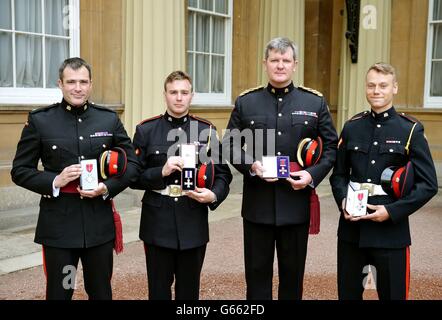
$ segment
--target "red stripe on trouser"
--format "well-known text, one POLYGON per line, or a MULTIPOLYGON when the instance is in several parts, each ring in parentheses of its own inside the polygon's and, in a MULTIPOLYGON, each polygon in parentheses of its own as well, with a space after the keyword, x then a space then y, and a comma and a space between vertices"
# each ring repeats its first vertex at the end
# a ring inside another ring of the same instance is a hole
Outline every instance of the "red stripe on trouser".
POLYGON ((406 292, 405 299, 408 300, 409 298, 409 294, 410 276, 410 249, 409 245, 406 249, 406 276, 405 274, 406 280, 405 278, 406 284, 406 292))
POLYGON ((48 287, 47 280, 48 282, 47 277, 46 263, 45 254, 45 250, 43 245, 42 244, 42 249, 43 265, 43 269, 46 280, 46 301, 47 299, 47 293, 48 287))

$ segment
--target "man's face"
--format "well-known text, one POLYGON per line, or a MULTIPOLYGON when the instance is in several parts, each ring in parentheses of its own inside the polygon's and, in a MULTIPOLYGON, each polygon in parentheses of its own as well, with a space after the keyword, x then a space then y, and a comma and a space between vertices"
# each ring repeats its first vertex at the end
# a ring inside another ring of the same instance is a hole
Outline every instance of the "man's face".
POLYGON ((288 48, 284 54, 278 51, 274 50, 270 51, 267 59, 263 61, 264 67, 268 76, 269 81, 271 85, 277 88, 282 88, 290 84, 292 80, 292 76, 297 67, 298 61, 293 59, 293 52, 292 48, 288 48))
POLYGON ((63 79, 58 81, 58 86, 62 91, 64 99, 72 106, 80 106, 84 105, 89 98, 92 90, 92 82, 89 77, 89 72, 86 67, 83 66, 77 70, 73 70, 71 67, 66 67, 63 73, 63 79))
POLYGON ((186 115, 188 112, 193 96, 192 88, 190 82, 187 80, 176 80, 166 84, 165 100, 167 105, 167 110, 170 115, 174 117, 179 118, 186 115))
POLYGON ((397 82, 394 80, 393 75, 389 74, 386 75, 381 73, 374 70, 372 70, 367 74, 366 81, 366 98, 370 105, 372 109, 378 113, 383 112, 389 109, 393 104, 393 97, 397 94, 398 90, 397 82))

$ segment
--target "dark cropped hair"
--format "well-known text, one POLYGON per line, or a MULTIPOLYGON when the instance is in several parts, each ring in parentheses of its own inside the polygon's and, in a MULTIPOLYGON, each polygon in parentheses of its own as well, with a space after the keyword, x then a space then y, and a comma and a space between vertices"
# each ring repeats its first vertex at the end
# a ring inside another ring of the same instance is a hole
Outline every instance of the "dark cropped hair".
POLYGON ((61 65, 59 69, 59 79, 63 81, 63 73, 67 66, 74 70, 77 70, 84 66, 88 70, 89 74, 89 79, 91 80, 92 78, 91 67, 86 61, 81 58, 77 57, 72 57, 74 58, 69 58, 65 60, 64 61, 61 65))

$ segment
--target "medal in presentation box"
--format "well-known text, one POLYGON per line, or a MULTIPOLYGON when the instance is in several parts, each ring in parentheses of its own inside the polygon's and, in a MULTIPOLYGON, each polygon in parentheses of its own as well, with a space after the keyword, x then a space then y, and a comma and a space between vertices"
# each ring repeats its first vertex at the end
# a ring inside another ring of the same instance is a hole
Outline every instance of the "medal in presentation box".
POLYGON ((182 190, 186 191, 195 190, 196 178, 196 144, 181 144, 180 155, 184 162, 184 166, 182 170, 181 178, 181 182, 182 190))
POLYGON ((82 173, 80 179, 81 190, 95 190, 98 186, 98 178, 97 161, 94 159, 90 160, 81 160, 80 164, 81 164, 82 173))
POLYGON ((263 178, 288 178, 290 175, 290 161, 289 156, 263 156, 262 161, 263 166, 265 170, 263 173, 263 178))
POLYGON ((359 216, 363 216, 367 214, 367 212, 368 190, 355 190, 350 183, 347 190, 346 205, 345 210, 351 215, 356 217, 359 216))

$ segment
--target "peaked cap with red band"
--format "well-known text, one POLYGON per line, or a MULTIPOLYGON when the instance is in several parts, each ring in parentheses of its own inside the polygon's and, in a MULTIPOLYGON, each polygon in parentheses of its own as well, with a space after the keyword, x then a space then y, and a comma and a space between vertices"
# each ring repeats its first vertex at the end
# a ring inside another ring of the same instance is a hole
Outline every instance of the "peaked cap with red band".
POLYGON ((200 188, 205 188, 210 189, 213 187, 214 179, 214 175, 215 171, 214 164, 213 160, 210 160, 210 162, 201 164, 198 169, 197 172, 197 187, 200 188))
POLYGON ((127 156, 125 150, 119 147, 115 147, 111 149, 105 151, 99 156, 100 174, 101 178, 104 180, 111 177, 117 177, 123 175, 126 170, 127 162, 127 156))
POLYGON ((316 164, 319 160, 322 154, 322 149, 323 147, 322 140, 318 135, 317 139, 306 138, 301 141, 298 145, 297 154, 297 158, 298 162, 301 167, 306 168, 316 164))
POLYGON ((389 195, 397 199, 401 198, 409 194, 413 187, 414 181, 414 169, 412 164, 409 160, 405 166, 401 167, 388 167, 384 169, 381 175, 381 185, 383 190, 389 195))

